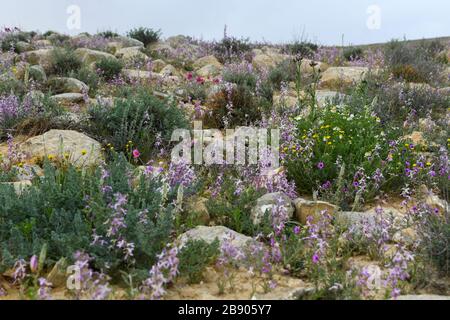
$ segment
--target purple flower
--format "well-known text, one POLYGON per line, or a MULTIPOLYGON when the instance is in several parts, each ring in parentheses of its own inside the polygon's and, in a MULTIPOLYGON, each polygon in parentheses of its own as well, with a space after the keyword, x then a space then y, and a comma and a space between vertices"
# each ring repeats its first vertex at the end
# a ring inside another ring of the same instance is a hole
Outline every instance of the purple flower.
POLYGON ((325 165, 323 162, 319 162, 317 165, 317 168, 320 170, 324 169, 325 165))
POLYGON ((30 269, 32 273, 36 273, 38 269, 38 257, 35 255, 33 255, 30 260, 30 269))
POLYGON ((314 264, 318 264, 320 260, 320 258, 318 254, 316 253, 315 253, 312 258, 313 265, 314 264))

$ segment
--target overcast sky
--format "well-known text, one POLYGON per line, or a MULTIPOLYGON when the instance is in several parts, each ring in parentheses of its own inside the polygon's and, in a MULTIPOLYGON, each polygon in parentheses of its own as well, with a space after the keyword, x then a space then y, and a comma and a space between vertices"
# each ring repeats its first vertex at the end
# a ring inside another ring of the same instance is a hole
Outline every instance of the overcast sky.
POLYGON ((323 44, 341 44, 343 34, 345 44, 357 44, 383 42, 396 38, 416 39, 443 36, 450 36, 450 1, 446 0, 275 0, 35 0, 0 0, 0 26, 18 26, 26 30, 54 30, 70 34, 101 31, 109 29, 123 33, 133 27, 142 26, 161 28, 165 37, 181 34, 207 39, 220 39, 223 34, 224 25, 228 25, 228 34, 239 37, 249 37, 255 41, 286 42, 300 38, 307 39, 323 44), (77 5, 80 9, 80 29, 69 29, 66 24, 70 15, 66 11, 70 5, 77 5))

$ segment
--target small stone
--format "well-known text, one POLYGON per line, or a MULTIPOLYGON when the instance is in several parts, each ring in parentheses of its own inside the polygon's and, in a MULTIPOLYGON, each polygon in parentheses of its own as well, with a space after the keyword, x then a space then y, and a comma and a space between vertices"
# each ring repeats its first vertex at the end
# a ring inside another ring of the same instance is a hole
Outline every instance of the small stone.
POLYGON ((294 208, 292 204, 292 201, 286 194, 279 192, 267 194, 263 196, 256 201, 256 205, 253 208, 251 212, 251 217, 253 224, 257 225, 261 223, 266 213, 267 212, 271 213, 271 211, 275 206, 280 205, 287 210, 287 214, 290 219, 294 216, 294 208))
POLYGON ((319 217, 320 212, 327 210, 327 213, 333 215, 338 209, 338 207, 334 205, 327 202, 321 201, 312 201, 301 198, 294 199, 294 202, 297 221, 305 225, 309 216, 313 216, 313 221, 317 221, 319 217))

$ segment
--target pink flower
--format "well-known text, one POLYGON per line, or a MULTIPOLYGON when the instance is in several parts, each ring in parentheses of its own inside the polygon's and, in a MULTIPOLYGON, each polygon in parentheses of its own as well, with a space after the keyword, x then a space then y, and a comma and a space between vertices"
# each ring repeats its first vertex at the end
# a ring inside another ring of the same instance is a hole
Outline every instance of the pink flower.
POLYGON ((323 162, 319 162, 317 165, 317 168, 320 170, 324 169, 325 165, 323 162))
POLYGON ((133 153, 133 157, 136 159, 139 158, 141 154, 140 153, 138 149, 134 149, 136 150, 133 150, 132 155, 133 153))
POLYGON ((188 74, 187 72, 186 79, 188 80, 192 80, 193 79, 193 75, 190 71, 188 74))

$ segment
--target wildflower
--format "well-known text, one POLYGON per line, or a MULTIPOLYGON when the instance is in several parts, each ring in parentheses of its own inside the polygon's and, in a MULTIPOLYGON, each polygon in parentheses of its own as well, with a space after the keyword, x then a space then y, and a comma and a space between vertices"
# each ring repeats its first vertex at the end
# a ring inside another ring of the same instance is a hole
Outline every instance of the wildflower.
POLYGON ((318 264, 320 260, 320 258, 318 254, 316 253, 315 253, 312 258, 313 265, 314 264, 318 264))
POLYGON ((294 229, 294 234, 298 235, 300 232, 300 226, 295 226, 294 229))
POLYGON ((133 150, 132 155, 133 153, 133 157, 136 159, 139 158, 141 154, 140 153, 138 149, 134 149, 136 150, 133 150))
POLYGON ((45 278, 40 278, 38 279, 39 287, 38 292, 38 296, 40 300, 50 300, 51 298, 50 294, 52 283, 48 282, 45 278))
POLYGON ((317 165, 317 168, 320 170, 324 169, 325 165, 323 162, 319 162, 317 165))
POLYGON ((51 154, 50 153, 47 157, 49 161, 51 161, 55 159, 55 156, 51 154))
POLYGON ((38 269, 38 257, 35 255, 33 255, 30 260, 30 268, 31 272, 36 273, 38 269))
POLYGON ((84 157, 87 153, 87 150, 86 149, 82 149, 81 152, 81 153, 84 157))

